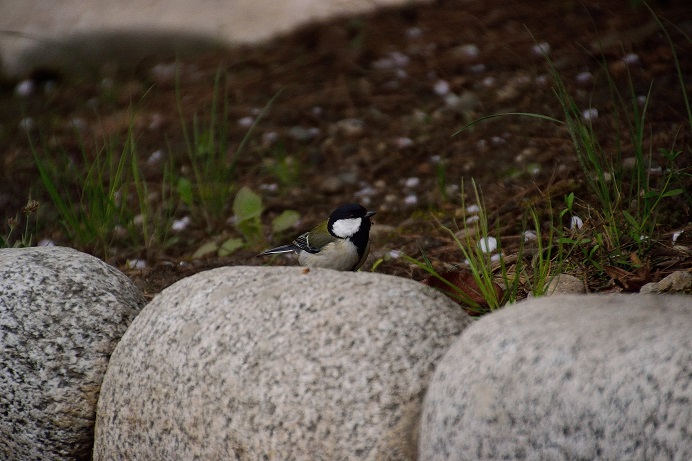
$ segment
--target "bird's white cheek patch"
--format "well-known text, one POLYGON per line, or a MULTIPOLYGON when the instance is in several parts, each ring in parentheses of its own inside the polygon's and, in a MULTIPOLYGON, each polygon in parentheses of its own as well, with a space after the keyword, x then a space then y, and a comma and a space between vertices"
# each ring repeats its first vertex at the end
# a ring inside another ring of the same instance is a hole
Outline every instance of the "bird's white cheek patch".
POLYGON ((336 236, 342 238, 348 238, 354 235, 360 228, 362 219, 360 218, 351 218, 347 219, 342 219, 334 222, 333 227, 333 231, 336 236))

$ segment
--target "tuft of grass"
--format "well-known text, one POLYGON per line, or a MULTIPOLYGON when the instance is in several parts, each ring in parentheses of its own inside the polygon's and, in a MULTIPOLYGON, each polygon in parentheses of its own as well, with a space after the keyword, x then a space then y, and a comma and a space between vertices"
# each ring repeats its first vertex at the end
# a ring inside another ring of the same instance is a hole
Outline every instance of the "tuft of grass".
POLYGON ((227 78, 220 67, 215 76, 213 94, 209 116, 204 119, 195 113, 190 127, 183 114, 182 98, 179 74, 176 79, 176 98, 182 130, 188 158, 191 166, 191 177, 182 176, 177 183, 178 194, 194 215, 204 222, 209 233, 216 230, 225 223, 232 197, 237 189, 234 184, 234 177, 239 157, 244 151, 257 125, 263 118, 282 91, 277 92, 255 118, 235 150, 231 150, 231 135, 228 122, 231 105, 227 78))
POLYGON ((263 160, 263 167, 282 184, 288 186, 294 186, 300 183, 302 172, 302 165, 300 161, 293 156, 286 153, 285 147, 282 143, 278 143, 272 150, 272 156, 263 160))
POLYGON ((503 305, 517 301, 520 285, 520 275, 523 271, 521 254, 517 259, 514 269, 511 273, 503 255, 499 231, 491 232, 483 200, 475 181, 472 181, 475 200, 478 210, 473 219, 467 219, 466 204, 462 191, 461 205, 463 212, 464 227, 458 232, 440 223, 441 228, 453 239, 465 264, 468 268, 473 284, 455 282, 436 269, 424 253, 422 262, 407 255, 401 256, 407 261, 417 266, 436 279, 449 289, 444 289, 445 293, 466 306, 471 311, 479 314, 498 309, 503 305), (499 255, 497 262, 493 262, 493 254, 499 255), (494 250, 489 249, 493 245, 497 245, 494 250), (499 278, 501 285, 495 281, 499 278), (499 271, 499 276, 494 275, 499 271), (483 302, 477 300, 482 298, 483 302))
MULTIPOLYGON (((561 229, 560 225, 561 219, 558 220, 558 225, 557 227, 550 221, 547 236, 545 236, 542 229, 540 217, 537 211, 533 208, 529 210, 529 214, 534 230, 536 245, 536 250, 531 259, 531 263, 530 267, 525 269, 525 275, 528 285, 528 290, 533 295, 538 297, 547 294, 548 289, 552 280, 564 270, 566 255, 563 249, 562 242, 558 236, 556 239, 556 230, 561 229)), ((526 238, 522 238, 522 250, 519 254, 523 253, 523 248, 526 238)))
POLYGON ((36 200, 32 199, 30 195, 26 205, 21 209, 24 216, 24 225, 21 235, 17 238, 14 237, 14 231, 21 225, 21 221, 19 215, 8 219, 7 222, 8 232, 4 235, 0 235, 0 248, 23 248, 32 246, 34 243, 34 237, 38 224, 38 210, 41 204, 36 200))
POLYGON ((181 177, 177 183, 178 192, 183 202, 199 217, 206 223, 208 230, 215 228, 223 221, 233 190, 233 176, 238 156, 229 157, 230 134, 227 122, 230 108, 228 86, 223 79, 220 67, 215 76, 213 94, 209 117, 203 120, 195 113, 190 127, 183 116, 182 98, 179 75, 176 79, 176 98, 183 135, 191 168, 191 178, 181 177))
MULTIPOLYGON (((172 223, 181 206, 187 206, 210 233, 225 225, 237 187, 234 183, 235 168, 239 157, 244 150, 256 125, 264 116, 281 92, 277 93, 258 115, 235 149, 231 150, 231 134, 227 124, 230 112, 229 89, 221 71, 216 74, 210 112, 206 118, 195 116, 189 126, 183 118, 181 89, 176 81, 176 95, 189 162, 181 162, 168 152, 161 175, 155 182, 148 181, 144 174, 138 140, 134 127, 135 107, 130 106, 130 124, 122 140, 115 136, 87 143, 75 128, 78 141, 77 158, 61 146, 49 147, 50 143, 29 133, 29 144, 42 184, 56 211, 69 244, 109 259, 115 248, 141 257, 142 252, 149 258, 155 253, 175 243, 178 237, 171 236, 172 223)), ((229 253, 242 246, 258 247, 265 240, 261 231, 245 235, 245 240, 223 242, 223 252, 229 253)))
MULTIPOLYGON (((115 230, 118 226, 127 229, 132 222, 134 216, 126 201, 128 180, 129 150, 125 146, 118 156, 112 144, 102 146, 91 161, 89 157, 89 151, 80 139, 80 148, 83 162, 87 169, 83 177, 67 178, 61 175, 59 166, 52 162, 46 151, 40 153, 29 136, 30 147, 43 184, 58 211, 61 223, 70 240, 80 246, 107 256, 115 230), (69 193, 73 188, 77 190, 76 198, 69 193)), ((67 157, 66 152, 61 152, 63 158, 67 157)))
MULTIPOLYGON (((488 115, 470 122, 454 133, 456 135, 482 121, 505 116, 525 116, 562 125, 570 139, 587 187, 587 192, 580 201, 575 199, 575 190, 566 196, 566 206, 558 217, 572 219, 579 214, 585 218, 583 225, 563 234, 561 225, 557 223, 551 230, 549 240, 557 242, 557 254, 538 262, 538 273, 534 273, 534 291, 542 292, 547 278, 549 262, 554 258, 563 263, 579 259, 579 263, 571 263, 590 271, 595 278, 604 275, 604 268, 609 265, 633 270, 632 261, 645 261, 656 242, 656 237, 662 227, 676 225, 669 208, 674 198, 682 195, 690 204, 690 167, 678 166, 677 161, 681 151, 674 146, 660 147, 656 151, 666 166, 656 172, 653 136, 649 132, 646 116, 651 100, 653 81, 642 101, 636 95, 632 76, 628 72, 625 91, 621 90, 609 73, 605 57, 601 57, 600 62, 610 94, 614 126, 607 128, 614 131, 616 142, 615 148, 604 148, 592 121, 583 115, 586 108, 579 107, 549 57, 545 55, 558 105, 562 110, 562 120, 536 113, 505 113, 488 115), (633 156, 633 164, 629 170, 622 165, 626 154, 633 156)), ((660 20, 655 18, 668 38, 677 70, 690 127, 692 129, 692 112, 686 92, 685 81, 673 43, 660 20)), ((556 221, 551 215, 550 222, 556 221)))
POLYGON ((179 198, 176 193, 174 170, 175 166, 171 156, 167 155, 163 168, 161 182, 150 183, 144 178, 139 161, 140 156, 133 132, 134 127, 131 122, 125 144, 129 161, 129 175, 130 181, 129 188, 134 190, 130 193, 135 199, 135 209, 137 213, 132 223, 129 223, 128 233, 133 237, 132 241, 142 245, 147 258, 153 257, 153 254, 165 247, 169 247, 175 243, 176 239, 171 236, 172 223, 178 210, 179 198))
POLYGON ((553 80, 555 93, 564 115, 564 123, 573 145, 588 187, 597 200, 595 206, 587 206, 583 209, 591 218, 591 234, 570 242, 582 247, 582 253, 586 261, 602 274, 604 263, 629 267, 632 251, 643 260, 651 249, 657 229, 661 223, 659 211, 665 200, 683 193, 684 189, 677 180, 681 179, 680 170, 674 165, 675 155, 669 151, 666 155, 670 166, 660 178, 654 177, 653 170, 654 159, 652 144, 646 134, 646 114, 651 98, 652 82, 641 106, 634 89, 633 77, 628 73, 627 92, 623 94, 609 73, 605 58, 601 58, 601 66, 604 71, 611 96, 613 117, 615 121, 616 149, 609 153, 602 146, 592 123, 584 118, 580 110, 551 61, 546 57, 553 80), (626 141, 634 154, 634 164, 631 171, 625 171, 623 163, 626 141))
POLYGON ((72 161, 61 147, 54 151, 36 146, 30 135, 29 143, 42 183, 58 213, 61 224, 70 243, 78 247, 107 258, 111 255, 114 243, 121 242, 143 251, 148 255, 169 243, 169 232, 177 201, 173 196, 172 177, 173 166, 170 160, 166 163, 163 182, 154 189, 147 183, 141 170, 137 140, 134 134, 133 115, 124 141, 105 139, 101 145, 87 146, 77 131, 81 156, 80 163, 72 161))

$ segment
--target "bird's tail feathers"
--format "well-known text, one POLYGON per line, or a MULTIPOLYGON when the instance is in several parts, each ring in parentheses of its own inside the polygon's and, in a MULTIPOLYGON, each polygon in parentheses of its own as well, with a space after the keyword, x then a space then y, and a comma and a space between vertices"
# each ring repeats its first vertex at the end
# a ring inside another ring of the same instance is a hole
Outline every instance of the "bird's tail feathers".
POLYGON ((273 254, 280 254, 284 253, 295 252, 297 248, 293 245, 291 244, 287 244, 289 245, 285 245, 270 249, 266 250, 256 256, 263 256, 273 254))

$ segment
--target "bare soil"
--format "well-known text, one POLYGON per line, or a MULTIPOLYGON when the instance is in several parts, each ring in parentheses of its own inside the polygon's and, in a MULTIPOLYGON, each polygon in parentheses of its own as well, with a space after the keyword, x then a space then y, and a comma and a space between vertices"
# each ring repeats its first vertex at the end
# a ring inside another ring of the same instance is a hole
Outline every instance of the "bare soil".
MULTIPOLYGON (((454 136, 455 132, 477 117, 506 112, 528 112, 563 119, 545 52, 580 107, 599 110, 592 126, 606 152, 634 156, 631 139, 619 136, 608 75, 622 92, 647 97, 646 138, 657 163, 664 164, 658 148, 683 150, 676 163, 683 169, 692 165, 690 128, 670 43, 647 8, 631 1, 484 1, 439 1, 431 5, 392 9, 314 24, 261 45, 241 47, 181 62, 176 68, 171 60, 138 62, 136 66, 110 63, 81 78, 64 78, 50 69, 40 69, 30 76, 37 90, 27 96, 17 96, 17 82, 5 82, 0 89, 0 226, 7 234, 6 221, 20 214, 30 195, 41 203, 36 239, 73 247, 39 178, 28 141, 26 125, 42 156, 60 149, 72 162, 81 163, 80 140, 88 146, 105 137, 124 137, 132 120, 144 170, 151 184, 161 183, 164 162, 147 161, 158 149, 184 163, 187 156, 178 107, 179 100, 186 120, 210 117, 216 75, 220 72, 230 105, 225 121, 231 133, 230 159, 248 130, 248 117, 256 119, 260 109, 268 107, 240 154, 231 187, 247 186, 263 195, 266 222, 288 207, 301 213, 301 230, 313 225, 341 203, 357 201, 377 211, 368 270, 380 258, 376 271, 420 279, 424 274, 396 256, 398 251, 419 258, 422 250, 442 270, 464 261, 450 236, 438 224, 463 227, 462 191, 467 205, 472 204, 471 178, 481 189, 493 229, 499 229, 507 256, 518 248, 528 207, 562 209, 564 195, 573 191, 582 204, 594 204, 565 126, 534 118, 510 116, 483 121, 454 136)), ((256 248, 246 248, 226 257, 191 258, 203 243, 239 235, 225 219, 211 226, 195 218, 190 226, 176 234, 175 243, 147 249, 114 243, 107 253, 96 254, 127 273, 149 297, 181 278, 208 268, 225 265, 295 264, 287 259, 255 259, 256 248), (127 261, 146 259, 146 268, 131 269, 127 261)), ((661 247, 647 256, 648 280, 657 280, 673 270, 692 268, 690 255, 674 253, 669 242, 673 231, 691 232, 689 194, 668 199, 657 237, 661 247)), ((674 43, 688 95, 692 86, 692 21, 687 0, 653 2, 674 43)), ((622 290, 617 278, 602 272, 580 273, 590 291, 622 290)), ((175 203, 176 218, 191 215, 183 204, 175 203)), ((270 245, 284 243, 267 234, 270 245)), ((184 166, 178 174, 190 174, 184 166)))

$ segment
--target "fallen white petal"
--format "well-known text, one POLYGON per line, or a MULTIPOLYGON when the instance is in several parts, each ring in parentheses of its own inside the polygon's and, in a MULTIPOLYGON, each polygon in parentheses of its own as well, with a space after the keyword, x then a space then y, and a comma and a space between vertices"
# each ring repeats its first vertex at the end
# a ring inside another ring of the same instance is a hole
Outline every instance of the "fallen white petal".
POLYGON ((640 63, 640 59, 638 55, 635 53, 629 53, 623 57, 622 60, 625 63, 629 65, 635 65, 640 63))
POLYGON ((405 186, 410 188, 417 187, 420 183, 420 178, 416 177, 411 177, 405 180, 405 186))
POLYGON ((466 212, 470 214, 478 213, 480 211, 480 207, 478 205, 474 204, 475 205, 470 205, 466 208, 466 212))
POLYGON ((20 82, 15 88, 15 94, 21 97, 25 97, 29 96, 35 92, 35 86, 32 80, 28 79, 20 82))
POLYGON ((475 215, 468 217, 465 222, 466 224, 470 224, 478 222, 480 220, 479 216, 475 215))
POLYGON ((141 259, 133 259, 127 261, 127 267, 131 269, 143 269, 147 267, 146 261, 141 259))
POLYGON ((448 82, 444 80, 439 80, 434 84, 433 89, 433 91, 439 96, 443 96, 450 92, 450 86, 448 82))
POLYGON ((588 108, 590 109, 585 109, 582 113, 582 118, 585 120, 592 120, 598 118, 599 113, 597 109, 593 108, 588 108))
POLYGON ((551 47, 549 43, 545 42, 541 42, 533 46, 532 49, 533 54, 537 56, 541 56, 549 54, 551 50, 551 47))
POLYGON ((245 128, 249 128, 254 123, 254 119, 253 118, 248 116, 249 117, 244 117, 238 120, 237 122, 239 126, 245 128))
POLYGON ((415 205, 418 203, 418 199, 416 195, 415 194, 411 194, 407 196, 406 196, 404 200, 404 203, 407 205, 415 205))
POLYGON ((393 259, 397 259, 401 257, 402 252, 398 250, 391 250, 388 252, 388 256, 393 259))
POLYGON ((535 231, 531 230, 527 230, 523 232, 524 242, 533 241, 537 240, 537 236, 535 231))
POLYGON ((192 219, 188 216, 186 216, 182 218, 177 220, 174 220, 171 226, 171 229, 175 231, 181 231, 188 227, 192 219))
POLYGON ((485 237, 478 242, 478 246, 481 250, 482 252, 486 253, 490 253, 494 251, 497 247, 497 240, 493 237, 485 237))

